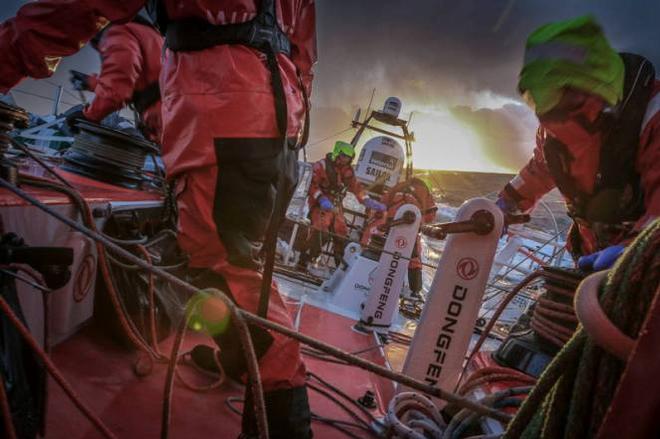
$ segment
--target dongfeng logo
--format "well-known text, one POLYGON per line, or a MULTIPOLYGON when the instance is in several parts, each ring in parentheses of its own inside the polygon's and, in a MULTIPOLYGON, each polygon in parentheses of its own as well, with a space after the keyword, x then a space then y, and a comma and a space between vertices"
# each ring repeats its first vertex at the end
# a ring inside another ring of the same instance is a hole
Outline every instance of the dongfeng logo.
POLYGON ((471 280, 475 278, 479 272, 479 266, 477 262, 474 258, 466 257, 459 260, 456 267, 458 276, 465 280, 471 280))

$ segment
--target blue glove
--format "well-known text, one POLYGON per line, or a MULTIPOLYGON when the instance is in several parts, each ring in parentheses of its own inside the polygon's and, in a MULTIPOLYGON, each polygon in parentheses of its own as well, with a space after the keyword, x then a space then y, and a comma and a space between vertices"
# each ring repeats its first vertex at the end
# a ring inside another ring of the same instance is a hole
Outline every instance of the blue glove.
POLYGON ((335 208, 334 207, 333 203, 325 196, 321 196, 318 200, 320 206, 322 210, 327 211, 331 211, 335 208))
POLYGON ((620 245, 614 245, 589 255, 583 256, 578 259, 578 268, 587 271, 601 271, 610 268, 618 258, 625 250, 625 246, 618 244, 620 245))
MULTIPOLYGON (((515 202, 510 198, 500 194, 498 198, 495 203, 500 209, 503 213, 505 217, 509 214, 512 214, 518 211, 518 208, 515 202)), ((506 235, 508 231, 508 226, 505 221, 503 225, 501 237, 502 236, 506 235)))
POLYGON ((518 208, 515 202, 509 198, 502 195, 500 195, 496 201, 496 205, 500 208, 505 215, 515 213, 518 209, 518 208))
POLYGON ((362 203, 366 208, 374 210, 378 212, 383 212, 386 210, 386 206, 382 203, 376 200, 369 198, 365 198, 362 203))

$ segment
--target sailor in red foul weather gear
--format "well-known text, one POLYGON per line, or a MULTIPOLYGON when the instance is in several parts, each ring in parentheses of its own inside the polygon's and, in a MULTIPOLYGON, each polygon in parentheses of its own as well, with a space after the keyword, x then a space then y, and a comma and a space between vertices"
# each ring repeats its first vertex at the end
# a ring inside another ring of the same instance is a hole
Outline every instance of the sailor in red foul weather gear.
MULTIPOLYGON (((365 192, 357 180, 351 162, 355 154, 354 147, 350 143, 339 141, 335 144, 333 151, 324 158, 313 164, 312 171, 312 178, 308 191, 309 218, 311 219, 311 227, 302 247, 298 265, 301 270, 306 269, 307 264, 318 257, 327 238, 324 232, 331 232, 336 235, 347 237, 348 233, 343 210, 343 200, 348 192, 352 192, 360 203, 369 209, 384 211, 386 207, 379 202, 366 196, 365 192)), ((335 261, 341 260, 345 243, 339 238, 335 236, 333 240, 335 261)))
POLYGON ((108 25, 92 39, 92 46, 99 52, 102 62, 100 74, 86 76, 74 71, 73 83, 76 88, 93 92, 96 98, 84 109, 81 116, 85 119, 98 123, 108 115, 129 105, 134 109, 138 117, 138 126, 146 138, 159 143, 162 129, 159 80, 163 42, 163 38, 148 20, 139 14, 131 23, 108 25))
POLYGON ((535 108, 540 121, 534 157, 501 192, 497 204, 507 212, 518 210, 529 211, 544 194, 557 186, 566 200, 568 212, 574 221, 569 237, 568 246, 581 268, 598 270, 610 267, 628 242, 660 213, 660 85, 651 62, 640 56, 626 53, 618 54, 610 48, 599 27, 589 16, 548 26, 528 41, 528 63, 521 73, 520 89, 535 108), (588 60, 578 64, 575 55, 582 53, 589 55, 588 60))
MULTIPOLYGON (((254 243, 262 239, 274 207, 274 191, 282 169, 295 169, 296 148, 302 136, 306 112, 306 99, 311 91, 313 65, 316 59, 315 34, 315 9, 313 0, 229 0, 209 2, 186 2, 178 0, 161 0, 159 24, 166 26, 166 49, 160 81, 163 120, 162 153, 168 179, 174 182, 178 211, 178 238, 181 248, 190 255, 190 266, 200 272, 197 283, 200 287, 217 286, 229 293, 242 308, 256 313, 262 279, 254 259, 254 243), (249 23, 229 29, 225 24, 249 23), (263 44, 262 37, 272 37, 267 44, 263 44), (247 35, 257 36, 256 40, 248 41, 247 35), (250 33, 257 26, 263 31, 250 33), (285 136, 289 148, 283 148, 285 136)), ((51 75, 61 57, 73 54, 105 25, 129 21, 144 4, 145 0, 43 0, 26 4, 18 12, 17 17, 0 24, 0 92, 6 92, 26 76, 41 78, 51 75)), ((253 328, 252 332, 260 359, 261 376, 265 392, 271 438, 305 438, 311 436, 309 409, 305 384, 305 369, 297 342, 273 332, 253 328)), ((242 356, 236 345, 236 337, 219 336, 223 365, 230 374, 243 375, 242 356)), ((268 319, 292 327, 290 317, 274 283, 270 290, 268 319)), ((248 402, 243 418, 243 433, 248 436, 256 434, 254 416, 248 402)), ((292 174, 283 182, 293 187, 296 176, 292 174)))
MULTIPOLYGON (((405 204, 412 204, 418 207, 422 215, 422 224, 427 224, 434 221, 437 207, 427 184, 419 178, 412 178, 394 186, 386 192, 382 199, 383 204, 388 208, 386 212, 377 212, 366 221, 362 236, 361 243, 364 247, 369 244, 371 236, 375 234, 382 234, 388 220, 394 218, 398 209, 405 204)), ((410 289, 414 296, 419 296, 423 286, 421 252, 421 241, 418 234, 408 267, 408 282, 410 289)))

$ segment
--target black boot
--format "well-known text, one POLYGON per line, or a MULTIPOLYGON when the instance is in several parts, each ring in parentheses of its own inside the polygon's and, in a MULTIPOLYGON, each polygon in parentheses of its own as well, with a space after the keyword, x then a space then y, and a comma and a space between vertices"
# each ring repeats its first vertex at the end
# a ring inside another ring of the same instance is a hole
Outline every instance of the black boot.
MULTIPOLYGON (((235 381, 240 382, 243 375, 247 370, 243 348, 240 339, 239 332, 233 321, 225 331, 213 338, 221 352, 218 358, 227 376, 235 381)), ((193 284, 200 289, 214 287, 224 291, 230 298, 234 300, 228 285, 222 276, 209 270, 204 270, 193 280, 193 284)), ((248 324, 248 328, 254 347, 256 356, 259 360, 271 346, 273 338, 267 330, 252 324, 248 324)), ((204 345, 197 345, 191 353, 191 359, 195 364, 204 369, 213 372, 218 370, 213 357, 215 349, 204 345)))
MULTIPOLYGON (((311 439, 313 435, 311 428, 311 416, 306 386, 275 390, 264 394, 270 439, 311 439)), ((243 413, 241 438, 249 439, 258 437, 258 429, 255 416, 250 386, 247 386, 243 413)))
POLYGON ((422 270, 414 268, 412 269, 409 268, 408 273, 408 279, 409 287, 411 291, 411 298, 418 300, 422 298, 421 293, 423 286, 422 270))

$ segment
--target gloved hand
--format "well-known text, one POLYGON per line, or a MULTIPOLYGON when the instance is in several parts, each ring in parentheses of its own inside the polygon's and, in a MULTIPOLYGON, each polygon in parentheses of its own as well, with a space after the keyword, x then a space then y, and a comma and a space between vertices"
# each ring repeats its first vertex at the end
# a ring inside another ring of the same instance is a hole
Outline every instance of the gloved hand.
POLYGON ((78 120, 86 120, 85 116, 84 115, 83 109, 79 109, 72 112, 66 116, 66 123, 71 131, 75 133, 76 132, 78 131, 78 128, 75 126, 78 120))
POLYGON ((70 76, 70 81, 74 89, 80 91, 91 91, 89 83, 89 75, 74 70, 70 70, 71 78, 70 76))
POLYGON ((518 211, 518 208, 515 202, 510 198, 505 195, 500 194, 497 199, 495 204, 500 208, 504 214, 512 214, 518 211))
MULTIPOLYGON (((510 214, 512 214, 518 211, 518 208, 514 200, 509 197, 503 192, 499 196, 495 203, 503 213, 505 217, 510 214)), ((505 222, 502 229, 502 237, 508 232, 508 226, 505 222)))
POLYGON ((578 259, 578 268, 587 271, 601 271, 610 268, 624 251, 626 246, 618 244, 619 245, 613 245, 592 254, 583 256, 578 259))
POLYGON ((327 211, 331 211, 335 208, 334 207, 333 203, 325 196, 320 196, 318 200, 320 206, 322 210, 327 211))
POLYGON ((369 198, 365 198, 362 203, 366 208, 374 210, 378 212, 382 212, 386 211, 386 206, 382 203, 376 200, 369 198))

